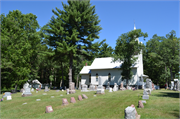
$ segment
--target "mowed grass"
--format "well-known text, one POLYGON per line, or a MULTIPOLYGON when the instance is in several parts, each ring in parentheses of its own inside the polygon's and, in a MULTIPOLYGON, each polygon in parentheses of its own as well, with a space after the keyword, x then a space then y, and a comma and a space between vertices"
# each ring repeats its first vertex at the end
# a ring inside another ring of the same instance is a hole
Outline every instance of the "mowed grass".
POLYGON ((111 93, 106 90, 104 95, 96 94, 96 91, 86 92, 80 92, 78 89, 75 94, 66 95, 66 91, 62 92, 63 91, 56 92, 56 90, 50 90, 49 92, 45 92, 42 90, 37 93, 32 91, 33 96, 25 97, 21 97, 21 93, 12 94, 12 100, 7 101, 6 99, 2 102, 0 102, 1 109, 0 112, 1 118, 58 118, 113 118, 124 118, 124 111, 127 106, 134 104, 136 108, 138 114, 141 115, 141 119, 148 118, 179 118, 179 106, 180 108, 179 91, 163 90, 154 90, 150 96, 149 100, 146 100, 147 104, 144 104, 144 108, 142 109, 137 108, 139 100, 142 100, 143 90, 139 90, 135 91, 129 90, 113 92, 111 93), (46 106, 48 106, 51 105, 54 111, 51 113, 45 113, 46 106), (87 95, 88 99, 83 99, 82 101, 78 101, 78 96, 83 94, 87 95), (69 105, 65 106, 62 106, 62 98, 67 98, 69 105), (70 98, 75 96, 76 102, 75 104, 70 103, 70 98), (36 99, 41 99, 41 101, 36 101, 36 99), (47 93, 47 95, 43 95, 43 93, 47 93), (21 105, 26 102, 28 104, 21 105), (52 95, 55 98, 51 98, 52 95), (64 96, 59 96, 62 94, 64 96), (93 96, 96 95, 96 97, 93 96))

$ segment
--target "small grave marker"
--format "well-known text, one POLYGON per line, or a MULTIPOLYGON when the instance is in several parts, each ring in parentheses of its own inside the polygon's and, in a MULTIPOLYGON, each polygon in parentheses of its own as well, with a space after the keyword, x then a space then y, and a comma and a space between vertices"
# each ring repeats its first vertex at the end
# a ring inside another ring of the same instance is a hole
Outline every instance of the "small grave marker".
POLYGON ((42 99, 36 99, 36 101, 40 101, 42 99))
POLYGON ((71 97, 71 103, 76 103, 76 101, 74 97, 71 97))
POLYGON ((21 105, 27 104, 27 102, 26 102, 21 105))
POLYGON ((46 106, 46 113, 50 113, 53 112, 53 109, 51 105, 50 106, 46 106))
POLYGON ((59 96, 64 96, 62 94, 59 96))
POLYGON ((68 102, 66 98, 63 98, 62 101, 62 105, 68 105, 68 102))
POLYGON ((79 102, 80 101, 83 100, 80 94, 78 97, 79 102))
POLYGON ((7 100, 12 100, 12 96, 7 96, 7 100))
POLYGON ((88 97, 84 94, 82 94, 82 97, 86 99, 88 99, 88 97))
POLYGON ((51 98, 54 98, 54 96, 51 96, 51 98))

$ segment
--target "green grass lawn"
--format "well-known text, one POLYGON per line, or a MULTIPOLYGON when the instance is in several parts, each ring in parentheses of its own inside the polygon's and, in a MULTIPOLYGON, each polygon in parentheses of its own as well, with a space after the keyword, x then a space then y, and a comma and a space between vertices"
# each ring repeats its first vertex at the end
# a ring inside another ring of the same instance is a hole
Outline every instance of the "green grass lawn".
POLYGON ((141 119, 146 118, 179 118, 179 109, 180 105, 179 100, 179 91, 163 90, 154 90, 150 96, 149 100, 146 100, 146 104, 144 104, 144 108, 142 109, 137 108, 139 100, 142 100, 143 90, 132 91, 130 90, 113 92, 111 93, 106 90, 105 94, 101 95, 96 95, 96 91, 88 92, 80 92, 78 89, 75 94, 66 95, 66 91, 62 92, 62 91, 57 92, 54 90, 50 90, 47 94, 43 96, 44 90, 42 90, 37 93, 33 92, 33 96, 25 97, 21 97, 21 93, 12 94, 12 100, 7 101, 5 98, 3 102, 0 102, 1 109, 0 112, 1 118, 124 118, 124 111, 127 106, 134 104, 136 108, 138 114, 141 115, 141 119), (45 107, 51 105, 54 111, 51 113, 45 113, 45 107), (88 99, 83 99, 83 101, 78 101, 78 96, 83 94, 87 95, 88 99), (62 106, 62 98, 67 98, 69 105, 65 106, 62 106), (70 97, 75 97, 76 101, 74 104, 70 103, 70 97), (41 99, 41 101, 36 101, 36 99, 41 99), (26 102, 28 104, 21 105, 26 102), (55 98, 51 98, 52 95, 55 98), (59 96, 62 94, 64 96, 59 96))

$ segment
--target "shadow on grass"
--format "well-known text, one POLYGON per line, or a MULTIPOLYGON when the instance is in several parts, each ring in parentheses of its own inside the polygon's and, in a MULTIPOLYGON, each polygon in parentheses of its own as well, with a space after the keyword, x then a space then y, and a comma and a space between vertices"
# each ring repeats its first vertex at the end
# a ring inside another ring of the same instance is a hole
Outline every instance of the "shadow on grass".
POLYGON ((159 92, 161 93, 157 95, 153 95, 153 96, 164 97, 178 98, 179 98, 179 93, 171 92, 173 93, 169 92, 159 92))
POLYGON ((180 118, 179 110, 172 110, 174 111, 169 113, 173 115, 176 116, 174 117, 180 118))

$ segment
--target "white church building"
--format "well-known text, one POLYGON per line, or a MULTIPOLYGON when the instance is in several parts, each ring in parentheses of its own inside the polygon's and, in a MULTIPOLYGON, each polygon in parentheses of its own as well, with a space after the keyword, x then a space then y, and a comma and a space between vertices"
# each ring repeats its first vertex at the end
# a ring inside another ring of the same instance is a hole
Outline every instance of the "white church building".
MULTIPOLYGON (((91 66, 84 66, 80 72, 81 76, 81 83, 82 85, 85 84, 89 86, 90 84, 97 85, 98 85, 98 81, 101 77, 102 83, 105 86, 107 86, 108 81, 109 82, 111 87, 115 84, 113 83, 117 83, 117 85, 120 85, 122 81, 122 77, 121 75, 122 69, 121 71, 121 66, 123 62, 121 61, 112 62, 113 58, 111 57, 106 57, 102 58, 95 58, 91 66)), ((149 76, 145 75, 144 76, 143 67, 143 61, 142 50, 139 54, 134 56, 134 57, 138 57, 137 61, 135 63, 132 67, 132 69, 133 75, 131 81, 130 79, 128 84, 131 86, 142 86, 143 84, 143 79, 149 76)), ((126 85, 126 80, 123 80, 123 84, 126 85)), ((141 43, 143 42, 139 42, 139 40, 137 37, 136 41, 137 39, 139 43, 141 43)), ((134 25, 134 30, 136 29, 134 25)))

